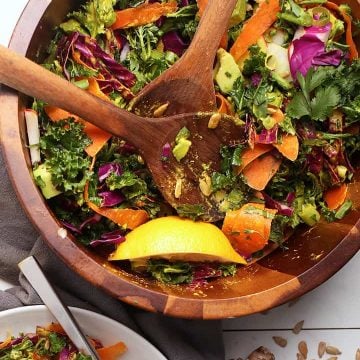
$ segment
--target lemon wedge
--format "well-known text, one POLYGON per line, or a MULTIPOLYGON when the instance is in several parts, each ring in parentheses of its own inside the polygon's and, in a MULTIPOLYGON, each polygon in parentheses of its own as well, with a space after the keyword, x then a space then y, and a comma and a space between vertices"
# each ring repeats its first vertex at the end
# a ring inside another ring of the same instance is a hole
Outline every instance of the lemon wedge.
POLYGON ((235 251, 227 238, 219 228, 212 224, 202 222, 198 222, 174 216, 169 216, 155 219, 137 227, 126 235, 126 241, 118 245, 116 250, 110 255, 109 260, 136 260, 150 258, 160 258, 172 261, 204 261, 234 263, 246 264, 246 260, 235 251))

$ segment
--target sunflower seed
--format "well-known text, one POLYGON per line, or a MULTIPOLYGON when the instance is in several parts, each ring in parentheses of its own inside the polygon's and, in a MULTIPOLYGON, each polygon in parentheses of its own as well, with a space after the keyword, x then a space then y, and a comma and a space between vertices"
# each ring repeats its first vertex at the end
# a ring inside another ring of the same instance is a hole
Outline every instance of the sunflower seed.
POLYGON ((286 347, 287 345, 287 340, 284 338, 280 336, 274 336, 272 337, 275 343, 281 347, 286 347))
POLYGON ((214 113, 210 118, 208 122, 208 128, 210 129, 214 129, 218 126, 221 119, 221 114, 219 113, 214 113))
POLYGON ((299 334, 302 329, 304 324, 304 320, 300 321, 296 324, 292 330, 293 333, 295 334, 299 334))
POLYGON ((332 355, 340 355, 341 353, 341 351, 337 348, 333 346, 326 346, 326 353, 332 355))
POLYGON ((169 105, 168 101, 167 103, 161 105, 157 108, 154 110, 153 115, 155 118, 160 117, 164 114, 167 109, 169 105))
POLYGON ((360 360, 360 348, 358 348, 356 352, 355 360, 360 360))
POLYGON ((333 356, 327 359, 328 360, 336 360, 339 358, 337 356, 333 356))
POLYGON ((326 343, 322 341, 320 343, 319 341, 318 350, 318 354, 319 358, 323 358, 321 357, 325 354, 326 348, 326 343))
POLYGON ((308 354, 308 350, 307 343, 304 341, 300 341, 298 345, 298 349, 301 355, 306 359, 308 354))

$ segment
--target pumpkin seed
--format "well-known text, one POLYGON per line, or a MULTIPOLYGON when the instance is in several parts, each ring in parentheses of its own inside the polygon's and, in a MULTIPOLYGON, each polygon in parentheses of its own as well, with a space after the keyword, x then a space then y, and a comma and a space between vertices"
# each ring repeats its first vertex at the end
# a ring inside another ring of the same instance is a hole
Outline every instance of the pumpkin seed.
POLYGON ((323 358, 321 357, 325 354, 326 348, 326 343, 322 341, 320 343, 319 341, 318 350, 318 354, 319 358, 323 358))
POLYGON ((221 119, 221 114, 219 113, 214 113, 210 118, 208 122, 208 128, 210 129, 214 129, 218 126, 221 119))
POLYGON ((287 340, 284 338, 280 336, 274 336, 272 337, 275 343, 281 347, 286 347, 287 345, 287 340))
POLYGON ((165 103, 161 105, 157 108, 154 110, 153 115, 155 118, 160 117, 164 114, 167 109, 169 105, 169 102, 165 103))

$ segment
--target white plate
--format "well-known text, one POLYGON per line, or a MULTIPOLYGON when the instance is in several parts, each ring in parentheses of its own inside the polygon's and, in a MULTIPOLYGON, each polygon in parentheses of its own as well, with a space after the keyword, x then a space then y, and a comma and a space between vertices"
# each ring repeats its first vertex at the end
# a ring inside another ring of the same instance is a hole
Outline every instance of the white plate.
MULTIPOLYGON (((149 342, 132 330, 114 320, 94 312, 74 307, 69 308, 77 320, 84 333, 91 337, 98 339, 105 345, 110 345, 122 340, 126 345, 128 350, 125 354, 119 357, 119 360, 166 360, 166 358, 149 342)), ((56 321, 44 305, 36 305, 32 306, 26 306, 0 312, 0 341, 3 341, 9 334, 17 336, 19 332, 34 332, 36 325, 46 325, 51 322, 56 321)))

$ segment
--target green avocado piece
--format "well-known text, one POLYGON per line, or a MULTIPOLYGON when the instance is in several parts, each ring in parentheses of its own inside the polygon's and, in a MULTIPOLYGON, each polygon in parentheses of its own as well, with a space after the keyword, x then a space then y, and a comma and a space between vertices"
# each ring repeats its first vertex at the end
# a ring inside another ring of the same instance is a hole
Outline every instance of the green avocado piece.
POLYGON ((308 225, 310 226, 314 226, 320 219, 320 215, 315 206, 311 204, 303 204, 302 206, 302 210, 299 214, 300 218, 308 225))
POLYGON ((184 138, 180 138, 175 146, 172 151, 174 156, 179 163, 186 155, 192 143, 190 140, 184 138))
POLYGON ((229 27, 232 27, 239 24, 243 21, 245 20, 246 14, 247 0, 238 0, 231 16, 230 20, 229 27))
POLYGON ((58 195, 61 193, 53 184, 51 178, 51 174, 45 164, 41 164, 35 169, 33 171, 34 178, 36 183, 40 188, 43 194, 46 199, 49 199, 58 195))
POLYGON ((228 94, 233 88, 234 83, 238 78, 242 76, 241 72, 239 67, 235 61, 232 55, 223 49, 221 47, 217 52, 217 57, 218 63, 217 70, 214 77, 216 82, 218 85, 222 93, 228 94))

